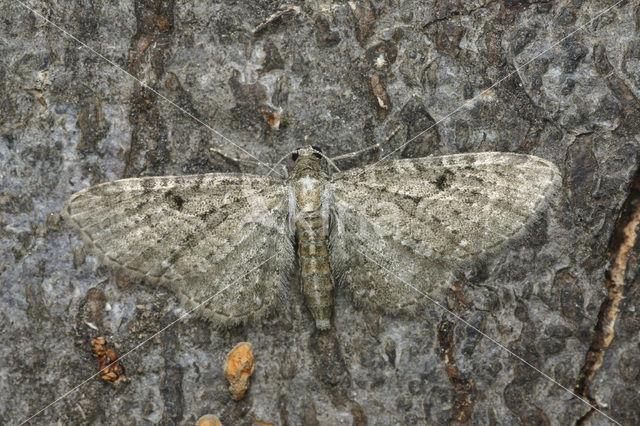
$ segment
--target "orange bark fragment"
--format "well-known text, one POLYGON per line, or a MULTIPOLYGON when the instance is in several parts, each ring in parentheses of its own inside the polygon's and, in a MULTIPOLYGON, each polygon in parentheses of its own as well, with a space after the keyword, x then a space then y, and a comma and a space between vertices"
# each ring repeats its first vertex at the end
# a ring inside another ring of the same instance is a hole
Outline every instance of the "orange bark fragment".
POLYGON ((104 337, 100 336, 91 341, 93 357, 99 361, 100 365, 100 377, 104 380, 114 384, 122 380, 126 381, 125 370, 123 366, 118 362, 118 358, 114 349, 108 345, 104 337))
POLYGON ((241 399, 245 394, 249 386, 250 377, 254 370, 254 358, 251 344, 247 342, 241 342, 234 347, 228 354, 225 369, 225 376, 230 384, 229 389, 232 399, 237 400, 241 399))
POLYGON ((218 417, 214 415, 209 414, 201 417, 197 422, 197 426, 222 426, 222 425, 218 417))

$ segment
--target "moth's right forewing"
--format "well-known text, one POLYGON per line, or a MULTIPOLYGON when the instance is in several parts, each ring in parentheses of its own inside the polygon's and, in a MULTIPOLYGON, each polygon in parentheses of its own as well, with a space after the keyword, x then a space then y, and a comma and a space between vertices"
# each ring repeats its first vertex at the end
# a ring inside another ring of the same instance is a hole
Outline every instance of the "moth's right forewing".
POLYGON ((73 195, 63 209, 63 214, 91 248, 107 263, 152 282, 160 282, 170 287, 181 297, 187 308, 196 306, 212 295, 231 284, 221 295, 200 310, 202 315, 217 322, 227 324, 261 316, 272 308, 277 298, 281 297, 284 282, 293 262, 292 238, 288 229, 289 190, 279 181, 252 175, 208 174, 188 176, 128 179, 97 185, 73 195))
POLYGON ((547 161, 528 155, 489 152, 400 160, 348 171, 334 178, 335 211, 343 231, 332 232, 332 263, 358 302, 394 310, 416 305, 421 293, 437 296, 446 288, 457 267, 469 264, 495 252, 507 242, 517 239, 539 215, 557 189, 559 181, 558 169, 547 161), (407 283, 415 286, 417 291, 407 292, 407 283))

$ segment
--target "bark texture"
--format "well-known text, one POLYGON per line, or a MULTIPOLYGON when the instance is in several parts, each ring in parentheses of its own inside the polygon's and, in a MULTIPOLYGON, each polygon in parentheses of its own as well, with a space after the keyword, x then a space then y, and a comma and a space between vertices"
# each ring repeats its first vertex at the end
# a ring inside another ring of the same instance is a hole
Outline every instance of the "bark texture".
MULTIPOLYGON (((275 316, 247 327, 217 331, 198 318, 180 321, 121 360, 129 383, 112 384, 95 377, 99 363, 91 356, 91 340, 102 335, 120 357, 181 315, 177 297, 101 267, 59 216, 59 210, 70 194, 92 184, 125 177, 235 171, 265 173, 256 161, 273 163, 297 147, 313 144, 332 157, 379 143, 383 154, 407 157, 481 151, 510 151, 536 155, 556 163, 564 175, 562 195, 543 223, 519 245, 460 275, 443 304, 572 391, 576 390, 621 424, 640 424, 640 298, 638 268, 638 148, 640 144, 640 4, 624 0, 596 18, 616 1, 487 1, 435 0, 415 1, 299 2, 281 10, 278 1, 168 1, 99 2, 30 0, 26 3, 5 0, 0 6, 0 300, 0 424, 22 422, 81 383, 77 389, 36 415, 31 423, 192 424, 204 414, 216 414, 224 424, 439 424, 609 424, 608 419, 434 306, 413 316, 391 317, 354 308, 338 287, 333 329, 317 334, 294 275, 291 279, 290 299, 275 316), (227 352, 242 340, 252 343, 256 366, 248 393, 241 402, 230 399, 223 372, 227 352), (43 15, 91 48, 83 47, 37 15, 43 15)), ((380 153, 372 151, 337 162, 342 169, 376 160, 380 153)))

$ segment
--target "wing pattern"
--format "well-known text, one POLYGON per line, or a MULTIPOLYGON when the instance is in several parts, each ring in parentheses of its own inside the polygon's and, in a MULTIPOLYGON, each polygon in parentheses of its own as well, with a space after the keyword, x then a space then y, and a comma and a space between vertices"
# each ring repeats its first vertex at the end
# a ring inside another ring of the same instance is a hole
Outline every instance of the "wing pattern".
MULTIPOLYGON (((559 187, 559 172, 553 164, 529 155, 490 152, 400 160, 352 170, 338 174, 329 185, 327 202, 333 203, 330 236, 330 264, 338 283, 348 289, 356 303, 390 312, 413 310, 426 303, 424 295, 440 298, 458 269, 493 254, 506 243, 516 241, 539 216, 559 187), (406 290, 407 283, 417 291, 406 290)), ((284 284, 294 259, 292 189, 280 181, 254 175, 205 174, 179 177, 155 177, 128 179, 93 186, 73 195, 63 209, 63 215, 80 233, 85 241, 106 263, 149 281, 162 283, 179 295, 187 310, 220 291, 226 292, 197 311, 203 316, 221 324, 231 324, 266 315, 283 295, 284 284)))
POLYGON ((537 157, 519 154, 486 152, 400 160, 347 171, 336 176, 333 182, 335 200, 334 219, 331 236, 331 256, 332 270, 336 271, 340 282, 348 288, 357 304, 381 308, 386 311, 412 310, 424 303, 424 298, 419 292, 432 296, 442 295, 457 269, 494 253, 507 242, 516 240, 539 215, 559 186, 559 172, 554 165, 537 157), (418 291, 408 291, 401 280, 416 287, 418 291))
POLYGON ((132 178, 97 185, 74 194, 63 208, 63 215, 79 232, 85 241, 106 263, 149 281, 163 283, 179 295, 186 309, 194 307, 224 288, 224 293, 196 311, 204 317, 221 324, 231 324, 262 316, 273 308, 277 300, 283 296, 284 284, 294 259, 291 228, 288 222, 289 200, 287 188, 279 181, 260 176, 224 174, 204 174, 188 176, 132 178))

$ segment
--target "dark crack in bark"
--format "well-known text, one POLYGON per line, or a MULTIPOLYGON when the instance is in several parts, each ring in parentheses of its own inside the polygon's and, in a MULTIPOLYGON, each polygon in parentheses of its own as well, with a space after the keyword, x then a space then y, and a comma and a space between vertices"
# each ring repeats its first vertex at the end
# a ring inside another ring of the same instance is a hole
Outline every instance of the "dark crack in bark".
POLYGON ((314 355, 317 368, 316 375, 323 383, 331 388, 330 396, 332 404, 337 407, 349 407, 354 425, 365 425, 368 423, 367 418, 359 403, 352 399, 349 395, 349 389, 351 386, 351 377, 344 360, 333 328, 324 332, 318 332, 311 338, 311 351, 314 355))
POLYGON ((291 423, 289 421, 287 408, 288 400, 286 394, 281 394, 278 398, 277 402, 280 418, 280 424, 283 426, 287 426, 291 423))
POLYGON ((640 102, 634 94, 632 89, 620 78, 608 59, 605 48, 601 45, 595 45, 593 52, 593 59, 597 70, 603 77, 607 84, 607 86, 617 101, 622 113, 615 114, 621 118, 618 128, 615 133, 619 133, 632 135, 637 134, 640 129, 640 102))
POLYGON ((470 380, 464 378, 456 364, 454 356, 454 336, 455 324, 447 320, 442 320, 439 325, 438 330, 438 340, 441 351, 440 355, 444 362, 445 370, 450 382, 455 388, 457 395, 453 416, 457 422, 467 422, 471 417, 473 411, 475 390, 473 385, 470 380))
POLYGON ((353 17, 356 22, 355 32, 356 34, 356 38, 361 45, 364 46, 369 38, 373 33, 376 15, 376 11, 372 3, 368 0, 366 0, 359 2, 354 2, 349 4, 353 17))
MULTIPOLYGON (((615 325, 620 309, 620 304, 624 296, 625 281, 629 258, 634 248, 640 223, 640 169, 638 169, 630 188, 629 194, 618 217, 609 247, 610 259, 610 266, 605 275, 605 283, 608 293, 606 298, 601 305, 595 329, 593 340, 588 351, 575 388, 575 393, 589 400, 597 408, 597 402, 591 394, 591 386, 595 375, 602 365, 607 350, 615 335, 615 325)), ((597 409, 592 408, 586 414, 577 421, 576 425, 583 425, 591 418, 597 409)))
MULTIPOLYGON (((184 376, 183 368, 177 359, 179 350, 178 330, 174 327, 168 327, 161 335, 161 339, 163 347, 162 357, 164 358, 164 365, 162 381, 160 390, 164 405, 164 409, 159 424, 166 425, 172 425, 180 423, 183 419, 184 411, 184 398, 182 384, 184 376)), ((169 314, 166 319, 169 324, 175 322, 175 318, 173 314, 169 314)))
MULTIPOLYGON (((156 0, 151 2, 136 1, 134 7, 137 24, 137 30, 131 42, 131 56, 129 62, 129 71, 146 85, 156 90, 164 74, 165 54, 169 44, 173 27, 175 1, 156 0)), ((138 176, 147 169, 152 168, 157 173, 162 174, 163 161, 167 155, 166 148, 166 128, 159 119, 160 113, 157 103, 158 97, 155 91, 149 90, 145 87, 137 85, 134 92, 131 96, 131 110, 129 114, 129 120, 132 126, 131 142, 125 158, 125 164, 122 175, 126 177, 138 176), (144 160, 137 157, 145 151, 144 160)))
MULTIPOLYGON (((337 389, 347 389, 350 381, 343 358, 340 352, 339 345, 334 331, 331 329, 326 332, 320 332, 311 339, 312 352, 317 356, 317 361, 318 369, 317 374, 321 381, 328 385, 337 389)), ((348 397, 340 392, 340 395, 334 394, 341 402, 348 397)))

